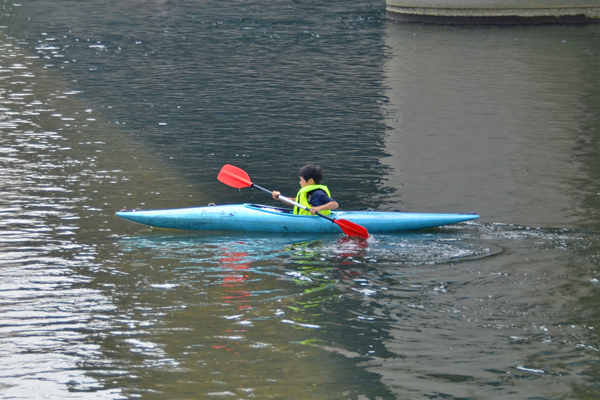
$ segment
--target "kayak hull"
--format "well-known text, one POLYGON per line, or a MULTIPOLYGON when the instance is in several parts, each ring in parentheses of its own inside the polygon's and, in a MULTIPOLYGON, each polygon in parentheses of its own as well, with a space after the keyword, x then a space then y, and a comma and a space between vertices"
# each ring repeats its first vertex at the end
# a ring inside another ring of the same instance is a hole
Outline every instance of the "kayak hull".
MULTIPOLYGON (((282 208, 253 204, 233 204, 226 205, 186 208, 177 209, 138 211, 119 211, 116 215, 127 220, 156 228, 198 231, 234 231, 257 232, 307 233, 342 233, 341 227, 327 219, 316 216, 307 216, 293 215, 291 210, 282 208)), ((479 218, 477 214, 444 214, 368 211, 337 211, 330 214, 331 218, 348 220, 364 227, 371 233, 396 232, 429 228, 457 223, 472 220, 479 218)))

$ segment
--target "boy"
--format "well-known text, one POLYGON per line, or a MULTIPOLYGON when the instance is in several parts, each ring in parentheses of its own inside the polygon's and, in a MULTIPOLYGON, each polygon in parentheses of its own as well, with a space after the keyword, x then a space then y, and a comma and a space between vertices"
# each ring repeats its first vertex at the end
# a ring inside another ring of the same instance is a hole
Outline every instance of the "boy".
MULTIPOLYGON (((299 173, 301 188, 296 197, 296 202, 309 208, 309 212, 294 206, 294 214, 303 215, 314 215, 319 212, 324 215, 329 215, 332 210, 336 209, 340 206, 335 200, 330 197, 329 189, 324 185, 319 184, 323 177, 323 172, 321 168, 315 164, 310 164, 303 166, 299 173)), ((273 191, 273 198, 277 200, 281 193, 277 191, 273 191)))

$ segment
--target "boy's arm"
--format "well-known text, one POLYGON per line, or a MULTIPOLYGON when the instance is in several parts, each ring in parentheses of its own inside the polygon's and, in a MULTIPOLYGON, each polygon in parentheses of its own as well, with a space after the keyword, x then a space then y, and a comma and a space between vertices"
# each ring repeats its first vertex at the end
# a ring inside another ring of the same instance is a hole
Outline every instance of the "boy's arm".
POLYGON ((315 206, 311 208, 310 209, 310 213, 313 215, 320 211, 327 210, 333 210, 338 208, 339 204, 335 201, 334 200, 320 206, 315 206))
POLYGON ((334 199, 330 197, 322 190, 319 189, 314 191, 311 197, 310 202, 311 206, 310 213, 313 215, 320 211, 338 209, 339 205, 334 199))

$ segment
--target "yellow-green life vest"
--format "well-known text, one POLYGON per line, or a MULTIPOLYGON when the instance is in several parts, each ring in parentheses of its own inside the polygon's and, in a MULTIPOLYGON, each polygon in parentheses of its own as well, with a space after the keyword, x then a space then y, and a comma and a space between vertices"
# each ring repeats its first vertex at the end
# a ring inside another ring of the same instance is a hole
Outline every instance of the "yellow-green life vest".
MULTIPOLYGON (((312 208, 308 201, 308 193, 314 190, 319 189, 323 190, 330 198, 331 196, 329 190, 326 186, 322 185, 306 185, 300 189, 296 197, 296 202, 308 208, 312 208)), ((305 210, 298 207, 294 207, 294 214, 301 215, 312 215, 310 212, 305 210)), ((330 215, 332 210, 324 210, 319 212, 324 215, 330 215)))

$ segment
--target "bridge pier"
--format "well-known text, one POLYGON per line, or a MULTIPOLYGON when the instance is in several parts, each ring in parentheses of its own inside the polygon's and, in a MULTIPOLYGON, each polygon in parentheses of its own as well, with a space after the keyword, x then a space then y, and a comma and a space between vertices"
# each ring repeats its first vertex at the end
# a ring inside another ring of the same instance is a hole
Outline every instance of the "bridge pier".
POLYGON ((576 23, 600 23, 600 5, 598 0, 386 0, 386 14, 389 19, 404 22, 419 22, 445 24, 555 24, 576 23))

